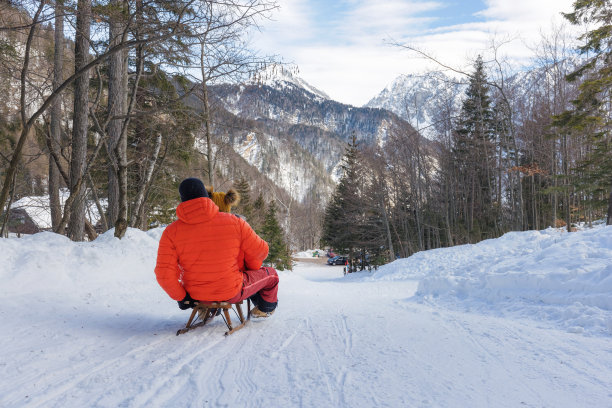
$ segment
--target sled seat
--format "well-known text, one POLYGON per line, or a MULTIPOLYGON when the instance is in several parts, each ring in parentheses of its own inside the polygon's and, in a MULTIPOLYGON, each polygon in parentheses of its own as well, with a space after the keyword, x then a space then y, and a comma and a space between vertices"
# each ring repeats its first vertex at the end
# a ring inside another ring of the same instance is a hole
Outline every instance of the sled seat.
POLYGON ((178 330, 176 335, 185 333, 197 327, 203 326, 212 320, 216 315, 221 315, 228 329, 225 333, 226 336, 231 334, 245 326, 251 315, 251 308, 250 299, 247 299, 247 314, 246 319, 243 313, 242 308, 243 301, 235 303, 223 302, 203 302, 199 301, 193 309, 185 328, 178 330), (234 327, 230 315, 230 310, 234 311, 241 323, 234 327))

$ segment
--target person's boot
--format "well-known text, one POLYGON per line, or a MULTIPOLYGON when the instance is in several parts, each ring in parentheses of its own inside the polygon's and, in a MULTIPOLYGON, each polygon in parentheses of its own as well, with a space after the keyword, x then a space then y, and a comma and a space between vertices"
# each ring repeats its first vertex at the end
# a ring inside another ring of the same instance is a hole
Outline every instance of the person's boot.
POLYGON ((261 311, 258 306, 255 306, 251 311, 251 316, 258 318, 266 318, 270 316, 274 313, 274 310, 267 312, 261 311))

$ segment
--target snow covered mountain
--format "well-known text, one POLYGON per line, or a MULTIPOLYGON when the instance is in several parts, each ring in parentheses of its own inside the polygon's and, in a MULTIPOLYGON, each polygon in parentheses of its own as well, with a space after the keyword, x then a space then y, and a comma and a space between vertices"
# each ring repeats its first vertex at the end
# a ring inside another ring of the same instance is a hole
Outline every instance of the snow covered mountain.
POLYGON ((309 84, 299 76, 299 68, 296 66, 286 66, 274 64, 264 68, 252 76, 247 83, 250 85, 265 85, 280 91, 287 89, 303 89, 311 93, 322 100, 327 100, 331 99, 326 93, 309 84))
POLYGON ((311 189, 325 187, 331 192, 332 184, 340 178, 340 163, 348 142, 354 134, 359 142, 367 144, 384 144, 393 126, 401 124, 405 125, 405 121, 393 113, 383 109, 354 107, 331 100, 325 93, 310 85, 298 76, 296 71, 277 66, 265 68, 244 84, 221 84, 210 87, 211 104, 219 117, 217 131, 229 140, 234 148, 244 159, 286 190, 296 199, 301 199, 311 189), (281 161, 286 168, 280 166, 281 161))
POLYGON ((465 83, 439 72, 433 72, 421 75, 400 75, 378 95, 370 100, 365 106, 375 108, 385 109, 395 113, 408 122, 425 137, 432 139, 436 132, 441 133, 444 125, 443 120, 446 114, 458 111, 460 107, 460 101, 466 87, 465 83))

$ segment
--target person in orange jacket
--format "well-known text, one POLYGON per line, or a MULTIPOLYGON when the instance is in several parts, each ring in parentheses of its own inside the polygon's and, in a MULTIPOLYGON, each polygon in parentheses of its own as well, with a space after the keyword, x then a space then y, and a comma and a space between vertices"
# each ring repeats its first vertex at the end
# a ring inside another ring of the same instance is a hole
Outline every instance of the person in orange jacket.
POLYGON ((250 298, 255 305, 251 315, 258 317, 267 317, 273 313, 279 303, 277 298, 279 278, 274 268, 261 266, 269 251, 268 244, 256 234, 246 221, 233 214, 220 212, 218 207, 209 197, 202 181, 196 178, 189 178, 182 181, 179 187, 181 202, 176 210, 178 219, 166 227, 160 240, 155 271, 157 282, 170 297, 178 302, 179 308, 185 310, 194 306, 196 301, 226 301, 233 303, 250 298))

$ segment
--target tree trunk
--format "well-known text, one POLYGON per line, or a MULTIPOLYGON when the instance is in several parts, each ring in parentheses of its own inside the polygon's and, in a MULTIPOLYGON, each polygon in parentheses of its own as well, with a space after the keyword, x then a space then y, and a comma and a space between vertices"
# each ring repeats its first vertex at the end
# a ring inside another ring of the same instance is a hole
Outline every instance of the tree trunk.
MULTIPOLYGON (((25 142, 30 131, 31 125, 27 119, 26 95, 27 77, 29 70, 30 56, 30 52, 35 32, 38 27, 40 15, 45 5, 45 1, 41 1, 39 7, 34 15, 26 43, 24 53, 24 61, 22 67, 20 78, 20 113, 22 130, 8 167, 5 172, 4 177, 4 183, 0 192, 0 214, 1 214, 10 192, 13 188, 20 158, 25 142)), ((10 203, 6 210, 7 218, 10 208, 10 203)))
MULTIPOLYGON (((70 176, 71 190, 75 188, 77 183, 83 178, 86 164, 87 144, 87 137, 89 125, 88 117, 89 91, 89 71, 75 80, 74 99, 74 117, 73 122, 71 168, 70 176)), ((78 2, 75 44, 75 72, 87 65, 89 58, 89 45, 91 10, 91 0, 79 0, 78 2)), ((85 202, 86 196, 84 188, 75 199, 72 204, 70 220, 68 226, 68 237, 75 241, 82 241, 84 237, 85 211, 85 202)))
MULTIPOLYGON (((119 199, 119 208, 118 217, 115 226, 115 232, 114 236, 120 239, 124 236, 128 226, 128 179, 127 174, 128 168, 127 145, 127 139, 128 129, 130 122, 130 116, 135 109, 139 83, 144 71, 144 50, 143 46, 138 46, 137 51, 137 72, 134 81, 129 104, 126 114, 126 118, 123 122, 120 138, 114 150, 115 157, 117 158, 117 168, 119 199)), ((137 14, 141 12, 142 3, 138 2, 138 9, 137 14)))
POLYGON ((127 180, 127 169, 128 165, 127 158, 127 137, 122 137, 116 149, 116 153, 119 160, 118 166, 119 196, 119 210, 118 217, 115 224, 115 237, 122 238, 127 230, 128 224, 128 203, 127 180))
POLYGON ((608 202, 608 206, 607 217, 606 225, 612 225, 612 184, 611 182, 610 191, 608 202))
POLYGON ((162 143, 162 137, 161 133, 158 133, 155 146, 154 151, 149 160, 149 165, 141 184, 134 203, 132 218, 131 223, 131 227, 138 227, 142 220, 144 211, 144 203, 146 195, 151 183, 162 143))
POLYGON ((563 164, 564 181, 563 182, 565 191, 564 196, 565 200, 564 205, 566 224, 567 232, 571 232, 571 218, 570 203, 569 180, 569 158, 567 142, 567 135, 563 135, 562 140, 563 164))
POLYGON ((214 186, 214 165, 211 135, 211 122, 210 107, 208 97, 207 80, 207 76, 204 59, 205 55, 205 43, 202 39, 200 59, 202 80, 202 104, 204 120, 204 127, 207 144, 208 177, 210 186, 214 186))
POLYGON ((87 178, 87 182, 91 190, 93 199, 99 214, 101 226, 103 231, 107 231, 109 229, 107 220, 105 215, 104 210, 101 204, 93 181, 89 172, 88 172, 86 176, 87 178))
POLYGON ((13 179, 12 182, 12 186, 13 186, 9 194, 9 199, 7 207, 7 211, 6 209, 0 230, 0 237, 7 238, 9 233, 8 228, 9 230, 8 225, 10 218, 11 206, 14 199, 15 187, 15 179, 13 179))
MULTIPOLYGON (((17 170, 17 166, 20 160, 26 140, 31 129, 43 113, 47 111, 64 90, 74 83, 76 80, 84 75, 88 75, 90 69, 106 60, 109 55, 144 43, 151 44, 159 42, 181 34, 187 26, 183 23, 176 24, 172 30, 164 31, 157 36, 152 36, 146 39, 130 40, 125 42, 119 46, 110 48, 107 52, 100 54, 80 70, 75 72, 68 78, 64 81, 58 89, 50 93, 43 101, 41 105, 28 119, 26 110, 21 108, 21 113, 22 127, 18 141, 12 154, 9 166, 3 175, 2 189, 0 191, 0 210, 5 207, 9 192, 11 188, 13 178, 17 170)), ((47 1, 41 1, 39 7, 32 20, 23 58, 21 88, 24 102, 25 100, 25 90, 27 83, 27 75, 29 67, 31 45, 34 32, 38 27, 40 23, 39 18, 42 11, 47 4, 47 1)), ((186 10, 184 8, 179 15, 181 18, 186 10)))
POLYGON ((389 257, 388 261, 391 262, 395 259, 395 253, 390 226, 387 213, 383 194, 381 194, 380 199, 380 210, 383 217, 383 222, 386 234, 388 244, 389 252, 389 257))
MULTIPOLYGON (((54 37, 55 41, 54 56, 54 66, 53 89, 56 90, 63 82, 64 23, 62 1, 57 0, 55 7, 55 30, 54 37)), ((50 153, 49 158, 49 177, 48 186, 52 228, 55 229, 61 221, 62 213, 59 191, 60 187, 60 173, 54 159, 50 153)), ((61 98, 56 98, 51 108, 50 141, 55 147, 60 145, 61 137, 61 123, 62 119, 61 98)))
MULTIPOLYGON (((109 138, 107 146, 107 154, 112 165, 108 167, 108 227, 113 228, 119 215, 120 200, 119 191, 118 164, 119 159, 115 156, 115 150, 120 141, 127 104, 127 49, 109 56, 108 110, 109 120, 106 130, 109 138)), ((125 26, 123 20, 123 13, 117 11, 126 6, 124 0, 114 0, 111 2, 115 10, 109 21, 109 37, 110 47, 119 44, 123 41, 125 26)))

